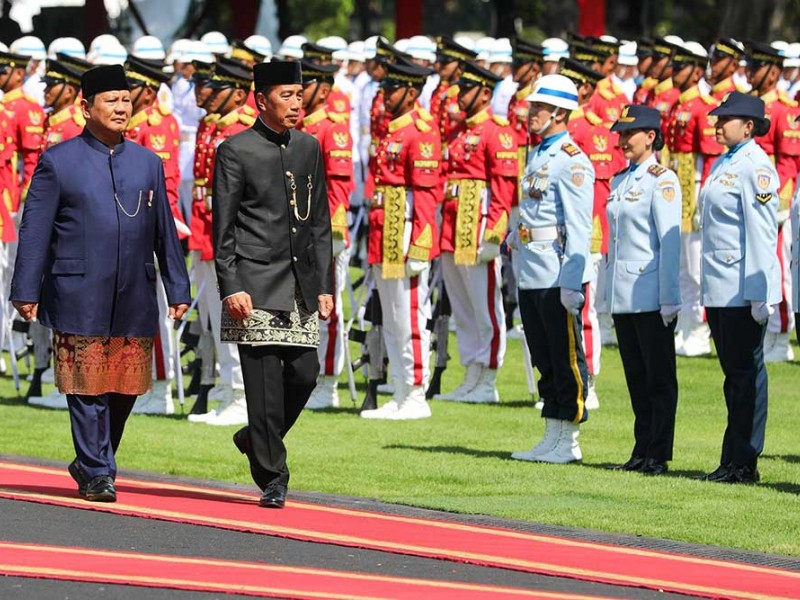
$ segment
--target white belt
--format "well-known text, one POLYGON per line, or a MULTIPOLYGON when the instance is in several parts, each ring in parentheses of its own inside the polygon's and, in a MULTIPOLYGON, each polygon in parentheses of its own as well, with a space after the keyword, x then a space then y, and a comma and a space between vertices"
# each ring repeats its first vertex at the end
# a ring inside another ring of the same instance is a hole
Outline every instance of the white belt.
POLYGON ((532 228, 528 228, 521 225, 519 227, 520 238, 524 239, 526 236, 529 242, 539 242, 552 241, 559 238, 558 232, 558 228, 555 226, 532 228))

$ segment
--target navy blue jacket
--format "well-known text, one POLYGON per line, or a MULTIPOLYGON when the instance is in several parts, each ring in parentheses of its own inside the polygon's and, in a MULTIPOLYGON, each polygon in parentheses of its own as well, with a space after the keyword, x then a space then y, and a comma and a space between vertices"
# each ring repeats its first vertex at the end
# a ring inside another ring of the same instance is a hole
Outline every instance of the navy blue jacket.
POLYGON ((12 301, 39 303, 38 318, 42 324, 57 331, 87 336, 112 336, 153 337, 157 329, 158 312, 156 296, 156 257, 169 304, 190 303, 190 287, 184 259, 166 195, 162 161, 157 155, 131 141, 123 141, 111 150, 85 130, 80 136, 57 145, 43 153, 35 170, 25 204, 19 236, 19 244, 10 297, 12 301))

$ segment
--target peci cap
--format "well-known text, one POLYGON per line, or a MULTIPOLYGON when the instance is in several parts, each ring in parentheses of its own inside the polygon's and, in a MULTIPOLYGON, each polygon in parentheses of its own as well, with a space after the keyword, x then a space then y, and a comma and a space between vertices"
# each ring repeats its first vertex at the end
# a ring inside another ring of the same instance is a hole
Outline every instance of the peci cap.
POLYGON ((635 104, 625 106, 617 121, 611 127, 611 131, 618 132, 633 130, 653 130, 660 131, 661 123, 660 113, 658 109, 642 105, 635 104))
POLYGON ((303 82, 301 67, 300 63, 296 61, 274 61, 267 63, 261 63, 254 66, 253 71, 256 89, 261 89, 272 86, 279 85, 289 85, 302 84, 303 82))
POLYGON ((104 65, 93 67, 82 74, 81 81, 81 92, 83 97, 87 99, 99 93, 110 91, 130 90, 123 65, 114 65, 104 65))

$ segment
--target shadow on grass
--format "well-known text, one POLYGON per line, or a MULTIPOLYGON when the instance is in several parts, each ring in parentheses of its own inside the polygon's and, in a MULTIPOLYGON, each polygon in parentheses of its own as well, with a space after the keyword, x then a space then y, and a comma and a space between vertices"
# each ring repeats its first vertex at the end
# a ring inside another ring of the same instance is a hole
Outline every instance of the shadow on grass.
POLYGON ((776 455, 778 454, 770 455, 766 454, 761 456, 762 459, 769 459, 781 461, 789 463, 800 463, 800 455, 776 455))
POLYGON ((27 405, 26 397, 19 395, 14 397, 0 397, 0 405, 16 406, 23 405, 27 405))
POLYGON ((391 444, 381 447, 384 449, 394 449, 409 450, 432 453, 457 454, 480 458, 497 458, 505 460, 511 460, 511 452, 499 451, 489 451, 457 446, 422 446, 403 444, 391 444))

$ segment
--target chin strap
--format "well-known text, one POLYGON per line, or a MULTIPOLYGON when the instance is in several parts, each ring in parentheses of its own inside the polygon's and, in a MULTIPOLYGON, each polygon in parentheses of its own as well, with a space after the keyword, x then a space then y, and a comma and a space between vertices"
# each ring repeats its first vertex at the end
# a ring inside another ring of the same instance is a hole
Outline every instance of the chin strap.
MULTIPOLYGON (((559 109, 558 107, 555 107, 545 123, 544 123, 542 127, 534 131, 537 135, 541 135, 549 128, 559 109)), ((529 131, 530 129, 530 114, 529 116, 529 131)))
POLYGON ((397 110, 402 106, 408 94, 409 87, 404 88, 404 93, 400 100, 392 107, 387 106, 387 110, 390 114, 395 115, 397 110))

